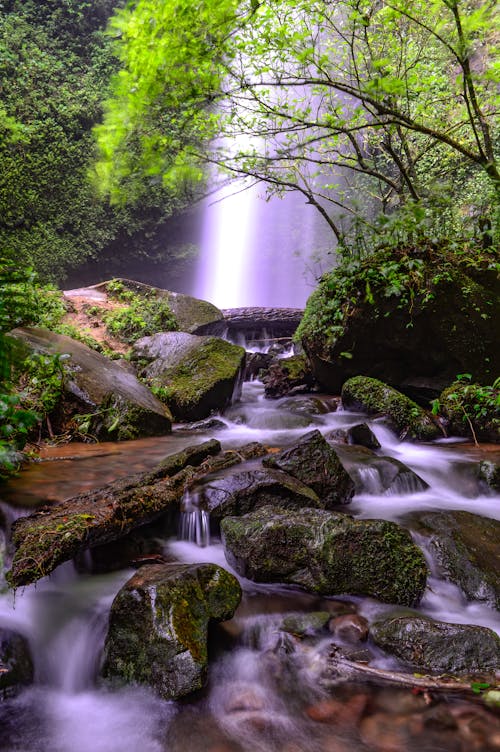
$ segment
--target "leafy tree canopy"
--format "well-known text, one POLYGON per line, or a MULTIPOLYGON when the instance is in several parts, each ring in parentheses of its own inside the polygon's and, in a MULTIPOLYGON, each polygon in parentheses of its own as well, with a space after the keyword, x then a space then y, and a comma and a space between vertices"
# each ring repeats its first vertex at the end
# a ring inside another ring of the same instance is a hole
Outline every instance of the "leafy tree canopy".
MULTIPOLYGON (((109 81, 118 64, 105 29, 107 21, 121 0, 5 0, 0 6, 0 157, 2 164, 0 179, 0 246, 2 255, 35 268, 46 279, 62 279, 66 269, 77 266, 89 257, 97 255, 119 236, 123 249, 140 230, 154 231, 157 225, 183 203, 186 197, 166 191, 161 185, 150 185, 138 196, 130 196, 122 207, 110 207, 108 199, 99 198, 88 173, 96 154, 92 128, 102 115, 102 100, 108 89, 109 81)), ((149 241, 145 235, 135 243, 134 251, 140 253, 149 241)))
POLYGON ((245 175, 267 183, 271 192, 298 190, 320 211, 339 240, 362 229, 376 236, 385 225, 373 217, 390 216, 400 207, 429 233, 464 236, 474 213, 487 220, 482 227, 484 244, 490 243, 500 184, 498 141, 498 86, 500 66, 496 44, 498 12, 493 1, 437 0, 293 0, 255 0, 244 2, 140 0, 119 14, 114 23, 122 66, 98 136, 102 157, 98 169, 107 190, 119 191, 131 175, 139 181, 161 174, 168 185, 182 176, 199 177, 202 164, 212 162, 234 175, 245 175), (136 138, 140 142, 140 159, 130 159, 126 147, 136 138))

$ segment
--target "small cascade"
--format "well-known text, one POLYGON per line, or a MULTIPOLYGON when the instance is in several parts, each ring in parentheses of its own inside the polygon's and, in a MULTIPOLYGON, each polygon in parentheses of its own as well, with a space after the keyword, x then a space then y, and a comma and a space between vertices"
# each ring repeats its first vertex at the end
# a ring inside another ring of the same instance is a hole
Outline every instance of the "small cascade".
POLYGON ((182 504, 182 509, 180 515, 178 534, 179 540, 195 543, 200 547, 206 547, 210 545, 210 516, 208 511, 199 508, 196 498, 187 492, 184 497, 182 504))
POLYGON ((361 467, 356 469, 356 474, 358 478, 360 487, 363 489, 363 493, 376 495, 383 493, 383 487, 380 478, 379 472, 376 468, 370 467, 361 467))

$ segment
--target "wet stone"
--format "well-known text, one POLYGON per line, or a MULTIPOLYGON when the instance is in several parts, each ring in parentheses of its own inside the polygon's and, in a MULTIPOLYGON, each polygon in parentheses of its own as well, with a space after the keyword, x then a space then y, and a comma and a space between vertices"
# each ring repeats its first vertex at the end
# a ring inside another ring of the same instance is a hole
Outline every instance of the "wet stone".
POLYGON ((335 638, 352 643, 364 641, 367 639, 369 631, 369 625, 367 620, 363 617, 355 614, 351 615, 347 614, 331 619, 328 624, 328 628, 335 638))
POLYGON ((365 422, 352 427, 347 430, 348 443, 366 447, 373 450, 379 449, 381 447, 380 443, 373 432, 365 422))

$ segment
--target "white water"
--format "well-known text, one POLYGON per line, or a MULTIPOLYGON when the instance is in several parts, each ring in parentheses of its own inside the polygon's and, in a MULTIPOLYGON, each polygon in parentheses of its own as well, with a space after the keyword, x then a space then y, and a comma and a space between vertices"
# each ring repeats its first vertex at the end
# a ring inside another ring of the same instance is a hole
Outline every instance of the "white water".
MULTIPOLYGON (((134 688, 119 691, 97 686, 96 680, 111 601, 131 571, 93 577, 77 575, 68 563, 50 577, 13 595, 0 595, 0 627, 12 629, 28 637, 34 657, 36 684, 16 698, 0 705, 0 752, 207 752, 203 729, 192 726, 187 708, 161 701, 146 690, 134 688)), ((290 657, 290 675, 276 679, 283 649, 275 615, 257 615, 236 617, 235 629, 240 632, 239 647, 215 660, 207 699, 193 702, 192 712, 208 714, 223 736, 218 748, 233 751, 227 740, 238 739, 246 752, 274 752, 283 748, 276 740, 293 740, 300 752, 325 748, 308 739, 309 729, 287 695, 299 692, 302 703, 317 696, 318 668, 322 663, 320 648, 308 649, 290 657), (237 697, 243 698, 239 709, 237 697)), ((430 489, 420 493, 380 494, 375 473, 368 472, 366 492, 357 495, 348 511, 364 517, 384 517, 392 520, 409 511, 421 509, 463 509, 500 520, 499 496, 482 496, 469 478, 475 459, 449 443, 427 445, 402 443, 378 421, 369 424, 382 445, 380 452, 400 459, 429 483, 430 489)), ((365 416, 340 411, 307 417, 282 406, 290 401, 264 401, 261 383, 245 384, 242 404, 231 408, 223 418, 227 427, 216 434, 226 448, 257 440, 272 446, 288 444, 314 427, 327 435, 332 429, 345 428, 360 422, 365 416)), ((500 633, 500 614, 479 602, 468 602, 456 586, 442 580, 430 558, 432 575, 419 610, 439 620, 488 626, 500 633)), ((208 519, 196 518, 195 500, 187 498, 187 507, 195 522, 188 523, 190 541, 165 541, 165 552, 187 562, 212 561, 228 568, 221 544, 207 539, 208 519)), ((294 590, 252 583, 239 578, 249 597, 244 605, 248 609, 257 597, 257 609, 280 598, 280 611, 295 611, 300 597, 294 590)), ((369 620, 392 608, 371 599, 349 598, 369 620)), ((127 465, 131 461, 125 447, 121 461, 127 465)), ((373 665, 384 665, 385 658, 377 658, 373 665)), ((196 436, 191 442, 204 440, 205 436, 196 436)), ((364 747, 349 746, 356 752, 364 747)))
MULTIPOLYGON (((332 235, 326 223, 314 208, 306 204, 301 194, 289 193, 282 199, 275 197, 266 202, 263 187, 237 182, 226 186, 206 201, 198 265, 193 294, 222 308, 257 306, 302 308, 315 286, 317 279, 324 270, 321 262, 332 249, 332 235)), ((331 267, 332 261, 330 257, 327 267, 331 267)))

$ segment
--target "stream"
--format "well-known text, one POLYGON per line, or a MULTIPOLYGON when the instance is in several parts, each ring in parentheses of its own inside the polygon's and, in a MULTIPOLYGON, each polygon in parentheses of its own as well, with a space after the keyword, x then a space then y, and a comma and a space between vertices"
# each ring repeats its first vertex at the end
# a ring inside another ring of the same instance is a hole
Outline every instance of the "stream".
MULTIPOLYGON (((448 698, 433 705, 425 695, 405 690, 342 682, 333 692, 325 690, 317 679, 332 637, 309 639, 284 638, 279 626, 284 614, 336 609, 346 603, 370 621, 393 607, 371 599, 348 596, 322 598, 279 585, 261 585, 239 578, 245 594, 234 619, 213 629, 210 640, 211 663, 207 689, 181 702, 165 702, 143 688, 110 689, 97 679, 111 601, 134 570, 94 575, 78 573, 70 561, 42 581, 17 592, 0 595, 0 626, 15 630, 29 639, 35 666, 35 685, 0 703, 0 752, 341 752, 400 751, 437 752, 471 750, 500 750, 500 733, 497 718, 478 703, 448 698)), ((195 434, 177 425, 170 436, 116 444, 84 445, 73 444, 45 449, 42 461, 29 467, 2 489, 0 509, 8 523, 46 500, 59 501, 126 475, 153 467, 162 457, 209 438, 217 438, 227 450, 256 440, 274 448, 289 445, 313 427, 325 434, 366 421, 366 416, 339 409, 319 414, 308 412, 304 397, 265 400, 261 382, 245 383, 241 400, 221 417, 226 427, 195 434)), ((347 511, 357 517, 396 520, 414 510, 465 510, 500 521, 500 496, 486 495, 474 479, 473 467, 483 458, 500 459, 500 447, 475 447, 448 439, 429 444, 401 443, 380 421, 367 421, 383 447, 377 453, 401 460, 429 484, 428 490, 416 492, 406 486, 382 494, 375 473, 365 470, 364 492, 356 494, 347 511)), ((457 586, 440 578, 430 552, 424 549, 432 573, 419 611, 438 620, 487 626, 500 634, 500 613, 478 602, 467 602, 457 586)), ((210 538, 208 521, 187 500, 179 537, 160 540, 164 554, 185 562, 214 562, 229 570, 220 541, 210 538)), ((369 665, 392 668, 396 664, 374 648, 369 665)), ((336 406, 332 398, 317 396, 327 410, 336 406)))

